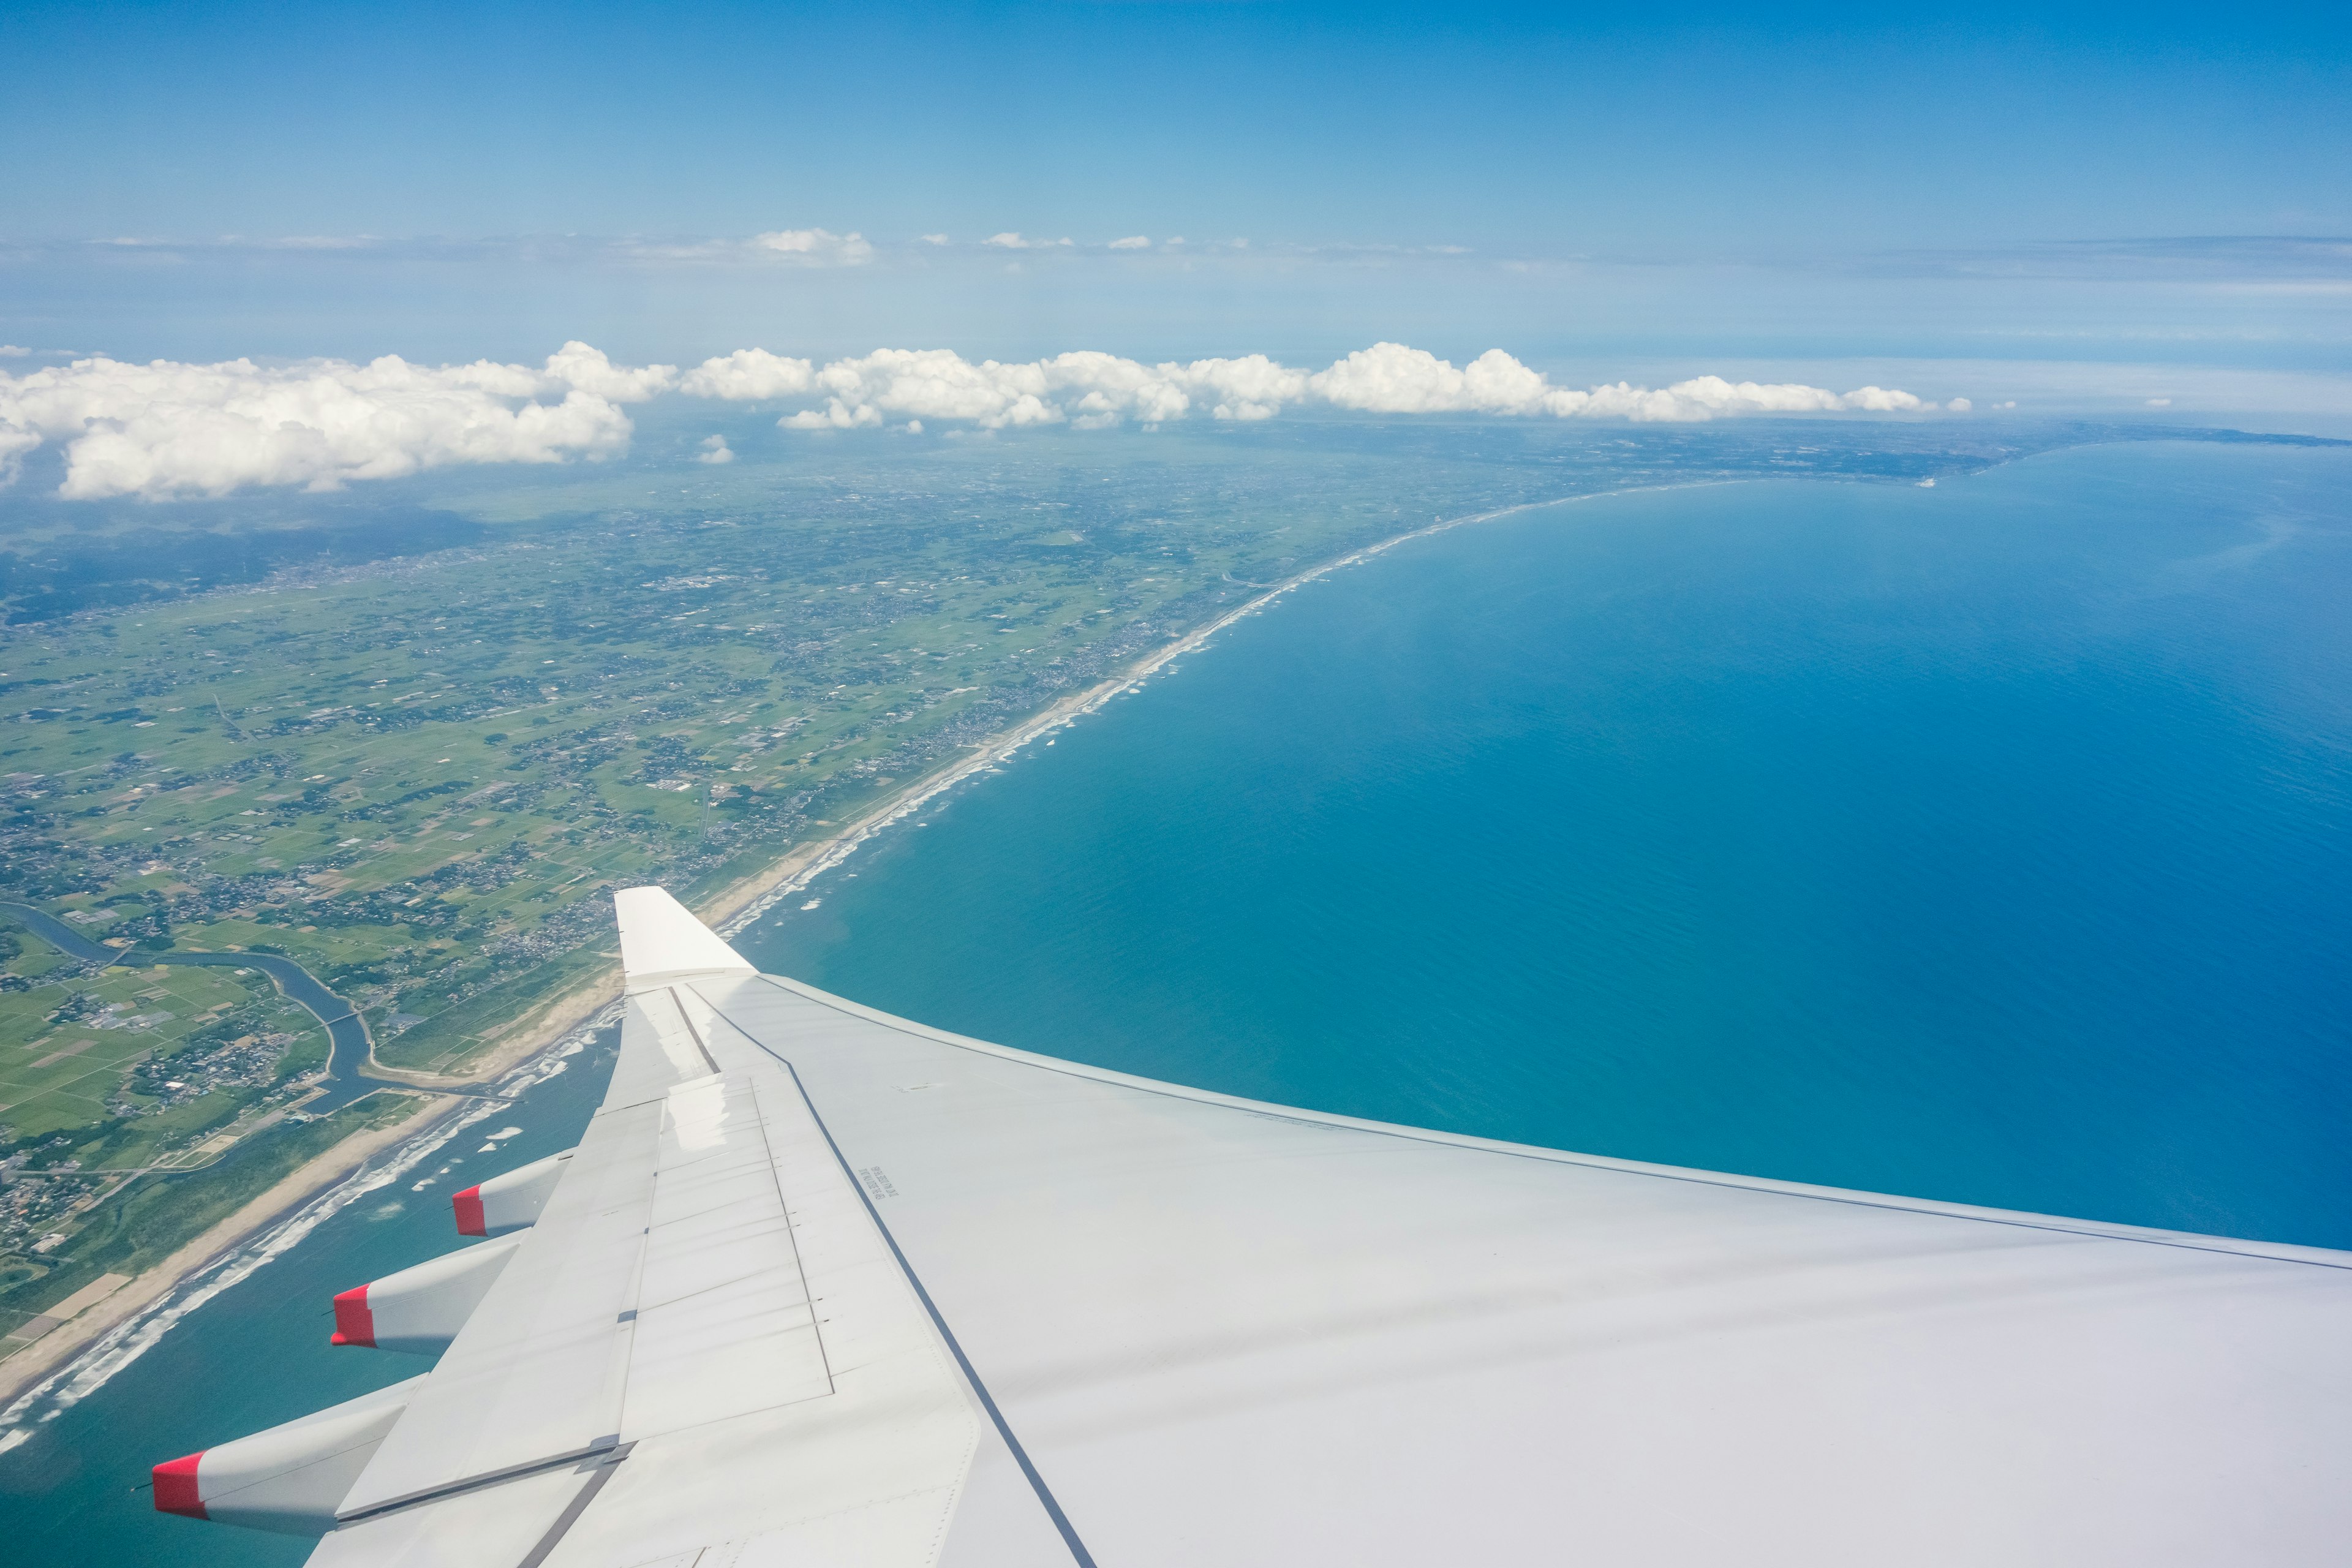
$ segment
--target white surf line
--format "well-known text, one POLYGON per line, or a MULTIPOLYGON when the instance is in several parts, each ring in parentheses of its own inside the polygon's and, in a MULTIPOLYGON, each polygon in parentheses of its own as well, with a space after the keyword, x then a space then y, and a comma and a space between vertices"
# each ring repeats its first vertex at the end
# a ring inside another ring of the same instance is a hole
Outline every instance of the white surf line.
POLYGON ((1535 510, 1643 493, 1738 482, 1734 480, 1704 480, 1626 488, 1527 502, 1437 521, 1359 549, 1292 575, 1085 691, 1060 700, 1030 719, 979 745, 974 754, 919 782, 910 794, 891 802, 845 829, 803 868, 717 923, 714 929, 725 939, 739 935, 787 898, 804 891, 818 877, 842 864, 857 847, 968 779, 1012 760, 1017 752, 1051 731, 1063 728, 1138 688, 1173 661, 1203 647, 1219 632, 1270 606, 1293 591, 1343 568, 1363 563, 1403 544, 1458 528, 1486 522, 1535 510))
POLYGON ((231 1250, 189 1272, 154 1302, 118 1324, 0 1411, 0 1456, 30 1439, 39 1428, 89 1396, 144 1354, 189 1315, 299 1244, 328 1220, 362 1198, 401 1179, 470 1126, 510 1111, 515 1098, 562 1073, 596 1031, 619 1021, 623 1008, 615 1003, 509 1074, 473 1108, 433 1126, 367 1162, 342 1181, 322 1192, 231 1250))

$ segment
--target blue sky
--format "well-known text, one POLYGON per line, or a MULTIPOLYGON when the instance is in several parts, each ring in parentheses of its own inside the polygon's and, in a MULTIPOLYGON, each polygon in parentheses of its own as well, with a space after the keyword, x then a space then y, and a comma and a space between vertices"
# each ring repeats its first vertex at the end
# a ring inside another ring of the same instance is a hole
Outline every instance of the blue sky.
POLYGON ((0 20, 0 342, 55 354, 536 360, 577 337, 628 361, 687 362, 754 343, 821 360, 896 344, 1013 357, 1093 346, 1147 359, 1261 352, 1307 364, 1393 337, 1462 361, 1497 344, 1563 378, 1812 374, 1962 363, 1942 390, 1983 399, 2010 384, 2074 385, 2083 363, 2141 367, 2116 384, 2137 401, 2177 370, 2183 404, 2352 412, 2352 26, 2344 9, 1742 7, 1584 13, 1559 7, 1076 4, 986 6, 19 5, 0 20), (757 237, 818 235, 796 251, 757 237))
POLYGON ((1740 257, 2158 236, 2352 233, 2352 79, 2343 19, 2255 8, 1970 11, 1937 20, 1905 7, 1670 9, 1661 21, 1591 20, 1558 8, 1065 4, 984 7, 583 5, 17 5, 0 25, 10 237, 741 233, 809 225, 889 237, 1013 229, 1103 240, 1142 231, 1310 244, 1464 245, 1500 253, 1740 257))

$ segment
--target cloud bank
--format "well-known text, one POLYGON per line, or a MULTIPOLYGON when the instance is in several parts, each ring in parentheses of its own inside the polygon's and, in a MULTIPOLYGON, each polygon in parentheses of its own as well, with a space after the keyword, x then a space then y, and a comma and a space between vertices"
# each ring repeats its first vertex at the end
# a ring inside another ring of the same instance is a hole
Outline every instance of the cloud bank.
POLYGON ((886 350, 823 365, 750 349, 708 362, 681 379, 680 390, 695 395, 753 401, 810 397, 822 405, 787 414, 780 423, 789 429, 853 429, 908 419, 947 420, 990 429, 1055 424, 1094 429, 1127 421, 1154 425, 1200 412, 1223 420, 1270 418, 1290 405, 1315 405, 1374 414, 1467 414, 1691 422, 1742 414, 1965 411, 1965 399, 1940 406, 1905 391, 1866 386, 1843 394, 1800 384, 1731 383, 1710 374, 1653 390, 1623 383, 1581 389, 1558 386, 1504 351, 1491 350, 1462 367, 1405 345, 1383 342, 1313 373, 1279 364, 1263 355, 1150 364, 1098 352, 1072 353, 1033 362, 968 361, 950 350, 886 350))
MULTIPOLYGON (((1382 342, 1312 373, 1258 354, 1152 364, 1090 350, 1027 362, 969 361, 952 351, 888 349, 824 363, 748 347, 685 371, 668 365, 621 366, 585 342, 570 342, 537 368, 488 362, 427 368, 390 355, 363 364, 325 359, 271 368, 251 363, 131 364, 99 356, 14 376, 0 371, 0 485, 16 479, 27 455, 51 441, 64 446, 64 498, 217 496, 254 485, 324 489, 457 464, 594 460, 625 451, 634 431, 624 406, 670 395, 741 403, 795 404, 777 422, 789 430, 844 430, 933 421, 976 428, 1152 426, 1194 416, 1252 422, 1298 405, 1372 414, 1696 421, 1738 415, 1965 412, 1965 399, 1937 405, 1907 392, 1868 385, 1844 394, 1808 385, 1696 378, 1654 390, 1624 383, 1584 388, 1560 386, 1499 349, 1458 366, 1421 350, 1382 342)), ((713 436, 697 460, 723 465, 736 454, 713 436)))

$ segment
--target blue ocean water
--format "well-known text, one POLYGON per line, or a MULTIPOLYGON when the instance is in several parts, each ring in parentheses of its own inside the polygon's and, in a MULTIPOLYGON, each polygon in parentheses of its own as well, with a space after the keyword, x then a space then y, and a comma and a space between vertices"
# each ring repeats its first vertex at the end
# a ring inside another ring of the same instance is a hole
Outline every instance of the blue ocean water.
MULTIPOLYGON (((870 847, 738 942, 756 962, 886 1008, 1009 1044, 1267 1099, 1609 1154, 2139 1223, 2352 1247, 2352 453, 2173 445, 2063 452, 1927 489, 1759 482, 1569 504, 1414 542, 1311 586, 870 847)), ((10 1562, 292 1567, 309 1544, 159 1517, 131 1488, 151 1463, 408 1375, 417 1363, 325 1345, 331 1292, 447 1248, 449 1179, 373 1194, 211 1304, 0 1462, 0 1536, 10 1562)), ((597 1056, 526 1095, 498 1152, 456 1143, 466 1180, 566 1145, 603 1087, 597 1056)))
POLYGON ((2070 450, 1927 489, 1762 482, 1634 495, 1554 508, 1414 542, 1306 589, 908 829, 887 836, 741 943, 757 963, 891 1011, 1011 1045, 1278 1101, 1593 1152, 2000 1206, 2352 1247, 2352 454, 2180 445, 2070 450))

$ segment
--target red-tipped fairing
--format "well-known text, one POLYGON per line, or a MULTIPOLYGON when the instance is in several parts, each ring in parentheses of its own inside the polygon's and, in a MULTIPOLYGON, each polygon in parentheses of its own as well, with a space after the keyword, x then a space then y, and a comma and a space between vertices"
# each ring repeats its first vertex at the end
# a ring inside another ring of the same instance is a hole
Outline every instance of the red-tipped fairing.
POLYGON ((159 1511, 283 1533, 318 1536, 334 1528, 338 1508, 424 1380, 415 1378, 286 1424, 153 1467, 153 1505, 159 1511))
POLYGON ((458 1234, 470 1237, 497 1237, 534 1225, 574 1151, 567 1150, 502 1174, 451 1195, 458 1234))
POLYGON ((199 1489, 198 1469, 205 1454, 201 1452, 156 1465, 152 1471, 153 1505, 157 1511, 202 1520, 208 1518, 199 1489))
POLYGON ((515 1236, 464 1248, 341 1293, 334 1300, 336 1328, 331 1343, 421 1354, 437 1354, 447 1348, 512 1257, 521 1239, 515 1236))
POLYGON ((373 1320, 368 1306, 368 1286, 363 1285, 338 1294, 333 1300, 333 1310, 336 1327, 330 1342, 337 1346, 373 1347, 375 1343, 373 1320))

